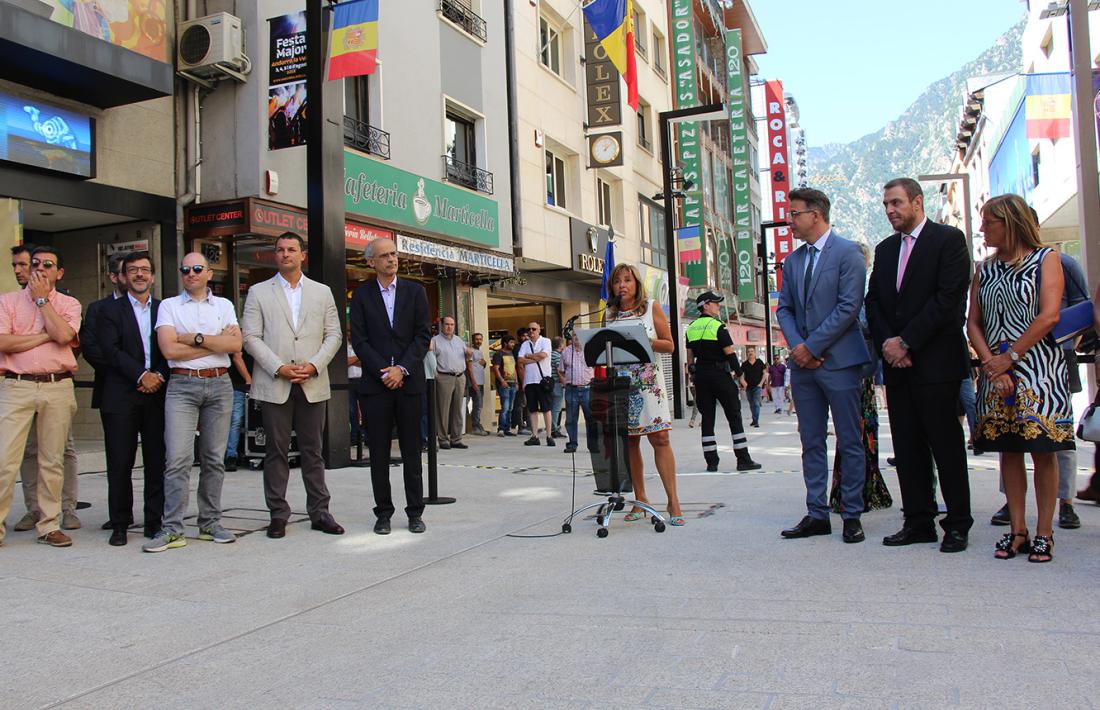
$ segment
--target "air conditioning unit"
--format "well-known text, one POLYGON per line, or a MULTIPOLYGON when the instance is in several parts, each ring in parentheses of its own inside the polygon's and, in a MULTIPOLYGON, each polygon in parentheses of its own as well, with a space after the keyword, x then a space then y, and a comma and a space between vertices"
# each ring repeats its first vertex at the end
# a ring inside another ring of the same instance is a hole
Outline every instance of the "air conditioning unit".
POLYGON ((249 62, 243 51, 242 28, 240 19, 228 13, 222 12, 180 23, 178 33, 178 70, 200 77, 218 77, 225 74, 224 68, 237 73, 248 69, 249 62))

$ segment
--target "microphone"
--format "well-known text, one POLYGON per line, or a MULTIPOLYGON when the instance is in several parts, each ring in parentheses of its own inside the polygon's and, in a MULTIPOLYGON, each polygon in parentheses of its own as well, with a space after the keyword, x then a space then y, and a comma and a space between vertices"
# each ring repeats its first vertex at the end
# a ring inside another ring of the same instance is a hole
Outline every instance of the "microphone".
MULTIPOLYGON (((577 320, 583 317, 594 315, 601 313, 605 309, 598 309, 591 312, 578 314, 569 318, 566 323, 563 329, 563 337, 567 340, 571 340, 574 332, 574 326, 577 320)), ((621 298, 619 295, 610 295, 606 303, 606 307, 616 307, 620 304, 621 298)))

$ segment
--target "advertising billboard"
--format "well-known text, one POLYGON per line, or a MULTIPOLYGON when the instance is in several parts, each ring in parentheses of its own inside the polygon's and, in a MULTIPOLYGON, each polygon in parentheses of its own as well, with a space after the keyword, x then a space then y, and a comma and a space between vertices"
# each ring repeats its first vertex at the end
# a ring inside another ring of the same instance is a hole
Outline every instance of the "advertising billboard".
POLYGON ((85 178, 95 178, 94 121, 91 117, 38 100, 25 99, 0 91, 0 160, 85 178))

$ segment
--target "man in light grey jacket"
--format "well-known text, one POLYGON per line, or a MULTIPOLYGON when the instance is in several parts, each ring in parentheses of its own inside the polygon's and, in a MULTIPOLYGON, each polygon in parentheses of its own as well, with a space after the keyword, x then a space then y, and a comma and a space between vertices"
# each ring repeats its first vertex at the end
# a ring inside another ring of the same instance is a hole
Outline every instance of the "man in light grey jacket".
POLYGON ((321 451, 327 401, 331 396, 327 366, 343 345, 338 314, 330 288, 303 276, 302 267, 305 256, 305 241, 292 231, 277 237, 275 245, 275 261, 279 271, 276 276, 249 289, 242 320, 244 347, 255 360, 251 396, 260 402, 267 440, 263 474, 265 498, 272 519, 267 532, 268 538, 283 538, 291 510, 286 497, 289 474, 288 453, 292 429, 296 434, 301 457, 301 465, 312 529, 331 534, 343 534, 344 530, 329 513, 330 496, 325 483, 324 464, 321 451))

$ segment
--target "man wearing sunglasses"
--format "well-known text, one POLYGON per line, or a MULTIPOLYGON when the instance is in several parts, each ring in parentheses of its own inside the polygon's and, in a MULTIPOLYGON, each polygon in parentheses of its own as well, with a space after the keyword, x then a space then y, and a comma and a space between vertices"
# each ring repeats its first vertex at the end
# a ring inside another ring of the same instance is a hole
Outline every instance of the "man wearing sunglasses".
POLYGON ((41 513, 37 523, 38 542, 56 547, 69 547, 73 542, 60 528, 64 449, 76 408, 72 376, 77 367, 72 345, 80 325, 80 304, 76 299, 58 292, 55 287, 63 275, 60 252, 52 247, 37 247, 31 255, 30 272, 26 288, 0 296, 0 351, 3 355, 3 379, 0 385, 0 418, 4 423, 0 433, 0 545, 4 536, 3 521, 9 513, 13 489, 30 429, 35 426, 38 444, 38 471, 37 502, 41 513))
POLYGON ((180 267, 184 293, 161 302, 156 321, 157 342, 170 367, 170 376, 165 397, 165 429, 166 459, 162 529, 142 549, 147 552, 160 552, 186 545, 183 522, 189 498, 189 474, 194 461, 194 434, 199 429, 200 476, 197 495, 199 539, 222 543, 234 542, 236 537, 222 526, 220 501, 224 474, 224 453, 230 425, 233 397, 232 384, 227 372, 231 362, 228 354, 242 350, 242 338, 234 307, 229 300, 213 295, 208 285, 213 273, 202 254, 188 253, 180 267))

